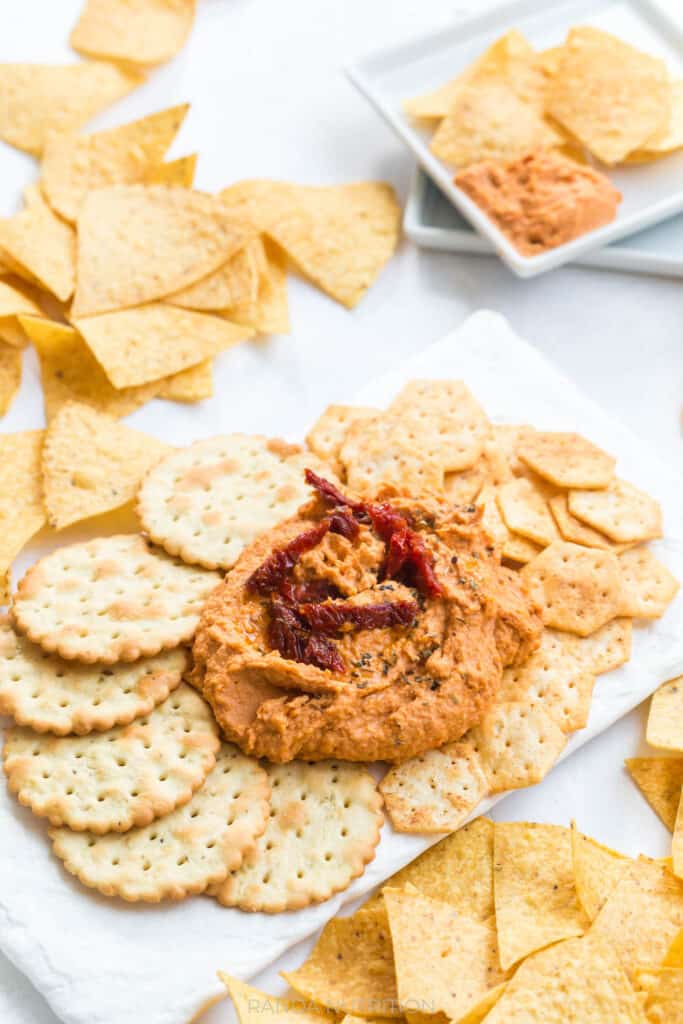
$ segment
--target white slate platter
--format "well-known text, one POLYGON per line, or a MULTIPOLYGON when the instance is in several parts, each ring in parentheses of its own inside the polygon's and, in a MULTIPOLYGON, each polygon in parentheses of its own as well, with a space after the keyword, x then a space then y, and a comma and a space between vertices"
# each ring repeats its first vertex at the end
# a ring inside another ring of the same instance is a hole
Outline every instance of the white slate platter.
MULTIPOLYGON (((185 1024, 207 999, 222 991, 214 975, 219 966, 246 978, 256 973, 296 941, 316 930, 344 901, 369 890, 428 845, 430 840, 396 835, 387 824, 375 861, 347 893, 318 907, 280 916, 250 915, 222 909, 207 898, 197 898, 178 905, 132 906, 102 898, 80 887, 50 854, 44 827, 0 789, 0 948, 27 975, 66 1024, 120 1024, 124 1021, 143 1021, 147 1024, 185 1024)), ((655 495, 663 504, 666 539, 655 546, 660 558, 683 580, 683 487, 678 476, 658 459, 657 453, 587 400, 533 348, 517 337, 501 316, 481 311, 433 347, 363 389, 355 399, 365 404, 385 405, 408 378, 415 377, 463 377, 496 422, 530 422, 541 428, 580 430, 619 458, 618 473, 655 495)), ((602 731, 646 697, 662 680, 683 672, 683 595, 679 595, 662 620, 635 632, 632 662, 598 681, 589 726, 570 741, 565 756, 602 731)))

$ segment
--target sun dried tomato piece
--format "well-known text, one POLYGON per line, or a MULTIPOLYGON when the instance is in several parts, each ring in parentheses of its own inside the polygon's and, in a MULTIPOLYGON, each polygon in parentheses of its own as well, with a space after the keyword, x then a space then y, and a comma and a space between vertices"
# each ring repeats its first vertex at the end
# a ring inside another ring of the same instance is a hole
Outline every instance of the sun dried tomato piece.
POLYGON ((246 588, 253 593, 266 594, 276 590, 295 566, 302 554, 314 549, 322 540, 331 527, 328 519, 324 519, 313 527, 301 533, 283 547, 274 550, 246 581, 246 588))
POLYGON ((345 673, 345 664, 334 644, 322 636, 314 636, 310 629, 302 620, 296 610, 289 606, 281 598, 275 597, 271 600, 268 639, 270 646, 278 651, 284 659, 310 664, 340 674, 345 673))
POLYGON ((351 541, 355 540, 359 536, 360 527, 351 510, 344 508, 338 508, 331 512, 327 518, 330 524, 330 532, 339 534, 351 541))
POLYGON ((291 605, 297 605, 307 603, 317 603, 340 596, 338 588, 327 580, 316 579, 296 583, 286 580, 280 584, 279 593, 286 602, 291 605))
POLYGON ((358 512, 362 513, 366 511, 366 503, 347 496, 333 484, 307 468, 305 471, 305 479, 307 484, 315 489, 321 497, 328 505, 338 507, 346 507, 358 512))
POLYGON ((443 593, 443 587, 435 573, 432 556, 419 534, 407 526, 393 534, 388 543, 387 554, 383 571, 383 578, 401 579, 408 585, 414 587, 421 594, 432 597, 440 597, 443 593))
POLYGON ((367 511, 375 531, 386 544, 394 534, 409 528, 409 523, 405 517, 388 503, 383 502, 368 504, 367 511))
POLYGON ((298 611, 315 632, 332 635, 349 627, 353 630, 365 630, 383 628, 399 625, 410 625, 418 614, 418 606, 415 601, 407 600, 395 602, 385 601, 370 605, 356 605, 346 601, 329 602, 322 604, 303 604, 298 611))

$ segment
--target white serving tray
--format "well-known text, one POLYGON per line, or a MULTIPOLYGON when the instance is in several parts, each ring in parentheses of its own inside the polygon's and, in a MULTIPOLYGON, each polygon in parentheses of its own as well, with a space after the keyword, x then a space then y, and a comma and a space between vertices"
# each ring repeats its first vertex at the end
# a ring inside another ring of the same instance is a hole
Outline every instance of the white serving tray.
MULTIPOLYGON (((134 905, 107 899, 81 886, 50 852, 44 821, 35 817, 0 784, 0 949, 31 980, 65 1024, 186 1024, 206 1001, 224 992, 214 973, 219 966, 245 979, 257 973, 296 942, 318 930, 346 902, 374 888, 439 837, 400 834, 386 822, 375 859, 347 891, 318 906, 278 915, 251 914, 225 909, 207 897, 192 898, 178 904, 134 905)), ((485 311, 472 315, 461 327, 348 398, 360 404, 383 406, 413 377, 464 378, 495 422, 530 422, 543 429, 580 430, 618 458, 619 473, 661 500, 666 536, 653 547, 678 578, 683 580, 683 481, 659 458, 659 453, 601 410, 530 345, 517 336, 503 316, 485 311)), ((574 735, 561 756, 567 757, 647 698, 661 682, 683 672, 683 590, 660 619, 634 629, 632 660, 597 680, 588 726, 574 735)), ((102 521, 76 526, 60 536, 61 544, 106 532, 102 521)), ((54 539, 33 542, 20 560, 19 573, 54 544, 54 539)), ((198 436, 199 414, 173 435, 176 443, 188 443, 198 436)), ((501 795, 485 800, 474 813, 485 812, 501 795)), ((157 420, 157 434, 164 433, 163 420, 157 420)), ((125 528, 117 521, 108 532, 125 528)))
POLYGON ((413 153, 422 167, 447 197, 516 274, 524 278, 540 274, 657 223, 683 210, 683 151, 651 164, 626 166, 607 172, 624 197, 613 222, 537 256, 523 257, 478 206, 452 182, 455 169, 438 160, 429 150, 430 130, 421 128, 403 112, 402 100, 434 88, 456 75, 506 31, 516 27, 539 50, 562 42, 571 26, 591 23, 666 61, 672 75, 683 76, 683 25, 674 19, 675 0, 668 0, 671 16, 650 0, 515 0, 512 2, 442 28, 400 46, 385 49, 355 61, 347 69, 348 76, 413 153))
MULTIPOLYGON (((403 225, 405 234, 418 245, 424 248, 482 255, 495 255, 495 249, 487 239, 479 235, 440 190, 421 169, 416 168, 404 214, 403 225)), ((678 214, 658 224, 598 249, 586 252, 575 260, 576 265, 676 277, 683 277, 683 214, 678 214)))

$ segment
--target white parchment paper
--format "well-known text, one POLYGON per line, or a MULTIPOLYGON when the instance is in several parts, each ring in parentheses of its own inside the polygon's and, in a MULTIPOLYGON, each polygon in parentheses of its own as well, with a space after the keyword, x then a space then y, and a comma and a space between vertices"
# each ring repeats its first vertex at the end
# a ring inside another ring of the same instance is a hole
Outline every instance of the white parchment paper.
MULTIPOLYGON (((321 906, 280 916, 254 915, 223 909, 208 898, 194 898, 178 905, 134 906, 105 899, 81 887, 50 853, 43 823, 21 808, 0 785, 0 948, 42 993, 65 1024, 185 1024, 207 999, 222 991, 214 973, 219 966, 246 978, 256 973, 296 941, 318 929, 345 901, 370 889, 424 849, 431 840, 394 834, 387 823, 374 861, 349 891, 321 906)), ((540 428, 579 430, 618 457, 618 473, 656 496, 663 506, 666 539, 654 545, 658 556, 683 580, 683 486, 680 478, 652 449, 584 397, 534 349, 516 336, 502 316, 482 311, 469 318, 463 326, 389 374, 363 388, 354 399, 365 404, 386 404, 410 377, 463 377, 496 422, 529 422, 540 428)), ((597 680, 589 726, 570 741, 564 757, 602 731, 651 693, 660 682, 683 671, 683 596, 679 595, 662 619, 635 631, 631 663, 597 680)))

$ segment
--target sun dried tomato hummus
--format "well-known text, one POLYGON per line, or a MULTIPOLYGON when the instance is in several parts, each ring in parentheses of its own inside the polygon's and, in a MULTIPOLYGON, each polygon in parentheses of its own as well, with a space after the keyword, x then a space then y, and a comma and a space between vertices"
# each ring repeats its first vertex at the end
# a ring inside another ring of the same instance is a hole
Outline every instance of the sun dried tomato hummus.
POLYGON ((539 151, 507 163, 488 160, 469 166, 456 175, 455 182, 487 215, 504 233, 524 256, 533 256, 565 243, 613 220, 622 197, 606 176, 589 166, 582 166, 567 158, 551 152, 539 151))
POLYGON ((390 503, 357 501, 309 472, 308 478, 318 495, 293 518, 264 534, 244 551, 236 566, 208 601, 195 639, 193 683, 208 700, 225 735, 245 751, 281 763, 294 758, 400 761, 458 738, 480 719, 495 697, 504 666, 525 660, 539 643, 541 617, 518 575, 502 567, 491 537, 481 525, 481 510, 434 500, 392 499, 390 503))

